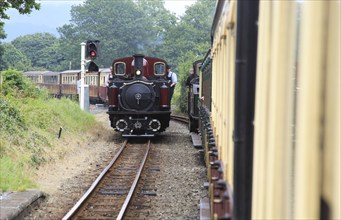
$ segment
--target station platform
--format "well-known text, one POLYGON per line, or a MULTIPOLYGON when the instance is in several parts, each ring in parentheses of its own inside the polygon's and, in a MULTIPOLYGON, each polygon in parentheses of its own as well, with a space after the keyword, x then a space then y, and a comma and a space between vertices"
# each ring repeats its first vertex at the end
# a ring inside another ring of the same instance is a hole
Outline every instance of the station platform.
POLYGON ((19 219, 23 217, 27 212, 28 211, 37 205, 42 201, 45 199, 46 195, 42 192, 38 190, 34 189, 30 189, 22 192, 0 192, 0 220, 6 220, 19 219))

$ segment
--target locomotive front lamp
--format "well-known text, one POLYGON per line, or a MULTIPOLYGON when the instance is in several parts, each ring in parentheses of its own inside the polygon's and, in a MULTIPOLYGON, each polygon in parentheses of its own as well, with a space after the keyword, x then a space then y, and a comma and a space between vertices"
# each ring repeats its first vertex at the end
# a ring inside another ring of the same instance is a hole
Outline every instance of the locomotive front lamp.
POLYGON ((140 70, 136 70, 136 74, 137 76, 141 75, 141 71, 140 70))

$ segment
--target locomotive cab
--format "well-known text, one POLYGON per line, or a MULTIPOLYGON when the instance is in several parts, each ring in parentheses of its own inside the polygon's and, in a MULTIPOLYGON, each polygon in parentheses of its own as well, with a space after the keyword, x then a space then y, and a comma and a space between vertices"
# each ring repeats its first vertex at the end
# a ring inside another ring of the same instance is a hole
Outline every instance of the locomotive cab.
POLYGON ((193 63, 193 71, 188 78, 186 83, 188 87, 188 109, 189 127, 189 131, 192 132, 198 132, 199 123, 198 118, 199 120, 199 105, 198 107, 199 101, 199 70, 201 66, 203 60, 199 60, 193 63))
POLYGON ((111 127, 122 133, 126 137, 140 136, 150 137, 165 130, 169 125, 170 118, 169 91, 169 86, 165 78, 166 71, 165 70, 166 62, 158 58, 148 57, 138 54, 131 57, 122 58, 114 61, 112 65, 113 76, 109 84, 108 91, 109 108, 108 111, 111 127))

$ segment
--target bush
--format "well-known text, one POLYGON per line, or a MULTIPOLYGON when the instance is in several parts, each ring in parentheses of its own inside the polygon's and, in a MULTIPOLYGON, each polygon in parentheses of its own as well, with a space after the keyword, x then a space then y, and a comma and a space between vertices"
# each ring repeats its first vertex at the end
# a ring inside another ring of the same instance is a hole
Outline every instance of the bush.
POLYGON ((82 138, 84 133, 94 125, 95 121, 94 116, 81 110, 78 103, 66 98, 58 99, 49 98, 46 92, 35 87, 35 85, 25 78, 21 72, 9 70, 1 73, 2 79, 0 99, 0 190, 21 190, 33 186, 32 182, 28 178, 30 174, 29 170, 34 169, 42 164, 54 159, 55 155, 52 152, 59 152, 55 147, 60 127, 63 127, 63 137, 73 137, 77 136, 82 138))
POLYGON ((28 129, 25 123, 22 115, 19 110, 7 102, 0 96, 0 132, 6 132, 9 134, 14 134, 22 130, 28 129))
POLYGON ((24 76, 23 72, 14 70, 7 70, 1 72, 2 82, 2 84, 0 92, 5 96, 22 97, 41 98, 45 99, 48 97, 48 93, 44 90, 42 90, 38 88, 30 81, 24 76))
POLYGON ((199 59, 192 53, 194 52, 189 52, 187 53, 181 57, 179 64, 178 82, 177 84, 178 90, 176 102, 178 107, 179 107, 180 112, 187 113, 188 105, 187 101, 188 99, 188 89, 186 85, 186 81, 188 76, 189 76, 189 72, 193 67, 193 62, 199 59))

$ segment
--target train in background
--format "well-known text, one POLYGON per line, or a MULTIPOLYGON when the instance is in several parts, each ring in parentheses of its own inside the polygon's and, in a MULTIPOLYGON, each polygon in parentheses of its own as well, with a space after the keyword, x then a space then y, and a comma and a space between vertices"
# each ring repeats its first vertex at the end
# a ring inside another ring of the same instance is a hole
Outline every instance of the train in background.
MULTIPOLYGON (((62 72, 42 71, 28 71, 24 73, 26 77, 30 79, 33 82, 39 87, 46 88, 51 95, 55 97, 60 97, 64 96, 77 98, 79 93, 80 80, 81 76, 81 70, 67 70, 62 72)), ((103 103, 107 102, 107 94, 106 79, 110 72, 110 68, 103 68, 96 72, 87 72, 85 75, 85 84, 89 86, 89 97, 91 103, 103 103)))
MULTIPOLYGON (((105 68, 98 71, 87 72, 85 75, 85 84, 89 86, 89 97, 91 103, 104 103, 108 105, 108 111, 111 127, 120 132, 125 137, 151 137, 158 133, 163 132, 169 126, 170 116, 169 82, 166 77, 166 70, 167 62, 163 59, 141 55, 133 55, 135 56, 117 59, 113 61, 111 68, 105 68)), ((79 91, 80 70, 68 70, 62 72, 40 71, 31 71, 25 72, 26 77, 32 80, 37 86, 46 88, 51 95, 55 97, 78 97, 79 91)))
MULTIPOLYGON (((341 219, 341 128, 341 90, 340 50, 341 7, 341 1, 252 1, 218 0, 211 32, 211 47, 202 62, 199 80, 199 129, 203 144, 209 182, 210 219, 341 219)), ((196 103, 189 99, 190 108, 195 108, 196 103)))
POLYGON ((171 111, 170 110, 169 83, 166 77, 167 62, 163 59, 137 54, 131 57, 126 57, 114 60, 112 64, 112 73, 109 78, 108 99, 108 112, 110 121, 112 127, 121 132, 124 137, 152 137, 157 133, 164 131, 169 125, 171 111))

